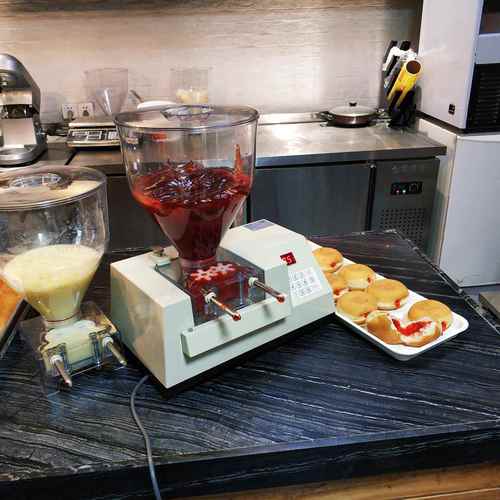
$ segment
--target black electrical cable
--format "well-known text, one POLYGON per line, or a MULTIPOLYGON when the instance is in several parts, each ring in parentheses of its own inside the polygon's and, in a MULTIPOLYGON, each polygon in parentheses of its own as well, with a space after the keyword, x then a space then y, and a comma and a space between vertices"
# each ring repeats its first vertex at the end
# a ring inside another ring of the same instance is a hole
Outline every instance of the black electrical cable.
POLYGON ((156 500, 161 500, 161 495, 156 476, 149 437, 135 409, 135 398, 138 390, 149 377, 149 375, 145 375, 136 385, 133 390, 130 397, 130 407, 133 418, 137 426, 141 432, 145 443, 148 463, 149 471, 155 497, 156 500))

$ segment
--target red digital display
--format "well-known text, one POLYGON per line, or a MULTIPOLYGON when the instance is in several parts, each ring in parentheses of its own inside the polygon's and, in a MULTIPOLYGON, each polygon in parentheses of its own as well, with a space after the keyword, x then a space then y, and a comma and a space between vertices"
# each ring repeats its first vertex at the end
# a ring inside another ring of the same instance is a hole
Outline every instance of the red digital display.
POLYGON ((296 263, 296 260, 292 252, 288 252, 280 256, 280 257, 288 266, 296 263))

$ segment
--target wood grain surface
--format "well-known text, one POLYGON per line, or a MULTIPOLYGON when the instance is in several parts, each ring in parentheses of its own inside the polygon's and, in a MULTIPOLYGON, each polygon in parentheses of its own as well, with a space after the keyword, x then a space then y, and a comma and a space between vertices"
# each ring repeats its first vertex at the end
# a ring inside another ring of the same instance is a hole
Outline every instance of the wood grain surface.
MULTIPOLYGON (((386 474, 377 476, 288 487, 232 493, 195 497, 200 500, 344 500, 393 500, 400 499, 427 500, 498 500, 500 496, 500 464, 482 464, 477 466, 458 467, 394 474, 386 474)), ((194 496, 185 500, 195 500, 194 496)))
MULTIPOLYGON (((165 497, 225 492, 348 478, 409 470, 462 465, 498 459, 500 440, 500 334, 477 313, 470 300, 396 234, 388 232, 317 239, 321 243, 338 247, 350 259, 368 264, 378 272, 400 280, 419 293, 442 301, 470 321, 470 329, 444 345, 404 364, 389 357, 331 317, 291 335, 278 344, 177 395, 169 396, 155 383, 148 382, 138 394, 138 410, 151 437, 159 480, 165 497)), ((35 367, 24 344, 18 340, 0 363, 0 498, 14 498, 62 498, 148 498, 150 491, 142 439, 130 416, 128 404, 131 391, 144 372, 135 362, 127 368, 106 372, 90 372, 76 378, 74 389, 45 398, 40 391, 35 367)), ((90 290, 90 297, 107 309, 109 300, 108 261, 123 258, 125 254, 114 254, 104 262, 90 290)))

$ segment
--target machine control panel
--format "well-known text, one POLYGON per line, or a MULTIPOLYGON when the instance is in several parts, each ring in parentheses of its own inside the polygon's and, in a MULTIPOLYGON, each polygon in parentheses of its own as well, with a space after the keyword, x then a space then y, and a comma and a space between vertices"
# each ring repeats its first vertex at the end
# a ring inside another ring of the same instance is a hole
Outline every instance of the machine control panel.
POLYGON ((396 182, 391 184, 391 189, 390 193, 397 196, 402 195, 414 195, 422 193, 422 187, 423 183, 420 181, 412 181, 408 182, 396 182))
POLYGON ((296 299, 308 297, 310 295, 320 291, 322 287, 314 268, 310 267, 304 269, 289 273, 290 283, 290 288, 292 295, 294 295, 296 299))

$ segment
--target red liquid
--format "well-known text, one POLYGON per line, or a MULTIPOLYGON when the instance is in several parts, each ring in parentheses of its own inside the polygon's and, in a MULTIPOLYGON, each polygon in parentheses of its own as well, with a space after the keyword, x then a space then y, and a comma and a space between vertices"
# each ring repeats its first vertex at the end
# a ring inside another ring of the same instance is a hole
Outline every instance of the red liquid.
POLYGON ((177 248, 182 259, 195 262, 189 263, 193 266, 205 266, 213 259, 220 242, 250 191, 252 178, 242 172, 241 168, 230 169, 221 167, 205 168, 200 164, 189 162, 185 164, 167 163, 164 168, 151 174, 138 177, 133 183, 132 192, 137 201, 153 214, 163 230, 177 248))

